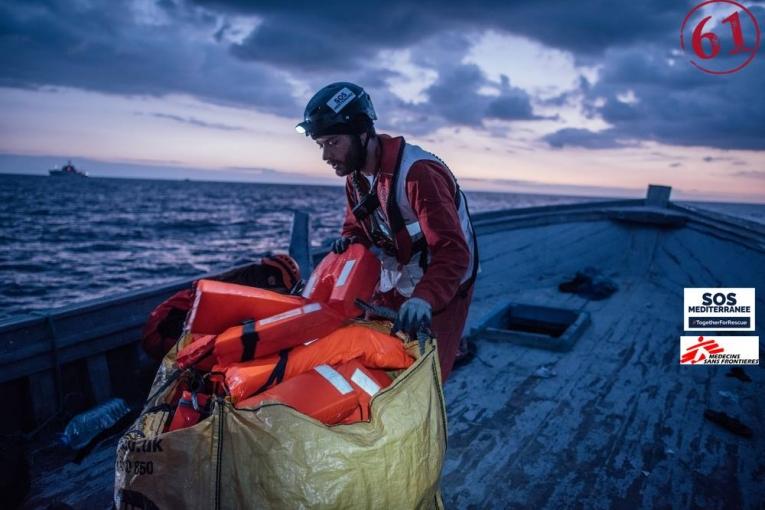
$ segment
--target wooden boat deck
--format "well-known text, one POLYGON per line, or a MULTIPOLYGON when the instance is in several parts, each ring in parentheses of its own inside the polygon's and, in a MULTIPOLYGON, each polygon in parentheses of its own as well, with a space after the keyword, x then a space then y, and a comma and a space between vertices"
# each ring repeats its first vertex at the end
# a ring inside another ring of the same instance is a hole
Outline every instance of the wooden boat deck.
MULTIPOLYGON (((441 484, 447 508, 758 508, 765 500, 765 375, 761 366, 743 367, 753 380, 750 384, 725 376, 728 366, 680 366, 678 337, 683 334, 683 286, 740 286, 765 288, 765 254, 691 229, 666 230, 601 221, 572 223, 499 232, 481 238, 483 268, 471 309, 470 325, 476 327, 491 310, 509 301, 587 310, 593 321, 570 352, 560 353, 478 338, 478 359, 454 373, 445 386, 449 424, 449 445, 441 484), (588 265, 598 267, 619 285, 619 290, 606 300, 593 301, 557 291, 557 283, 588 265), (748 425, 755 433, 751 439, 736 436, 702 418, 706 407, 724 411, 748 425), (547 378, 534 375, 543 366, 556 375, 547 378)), ((757 301, 759 325, 765 304, 760 293, 757 301)))
POLYGON ((31 451, 29 455, 33 476, 29 495, 21 507, 25 509, 48 509, 52 503, 65 503, 78 510, 107 510, 113 508, 112 500, 114 483, 114 471, 118 436, 114 436, 100 444, 79 465, 72 462, 61 462, 62 457, 72 459, 74 455, 62 447, 53 444, 49 441, 45 441, 40 449, 31 451))

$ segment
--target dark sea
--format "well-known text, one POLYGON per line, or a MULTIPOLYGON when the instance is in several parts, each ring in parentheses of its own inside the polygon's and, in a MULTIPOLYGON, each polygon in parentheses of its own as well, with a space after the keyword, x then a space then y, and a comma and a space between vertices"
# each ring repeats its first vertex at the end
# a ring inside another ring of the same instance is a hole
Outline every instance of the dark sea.
MULTIPOLYGON (((312 245, 319 247, 337 237, 345 206, 343 187, 211 182, 27 176, 0 174, 0 321, 92 299, 121 293, 250 262, 270 251, 287 251, 293 210, 304 210, 311 214, 312 245)), ((471 212, 589 201, 594 199, 580 197, 503 193, 467 192, 471 212)))

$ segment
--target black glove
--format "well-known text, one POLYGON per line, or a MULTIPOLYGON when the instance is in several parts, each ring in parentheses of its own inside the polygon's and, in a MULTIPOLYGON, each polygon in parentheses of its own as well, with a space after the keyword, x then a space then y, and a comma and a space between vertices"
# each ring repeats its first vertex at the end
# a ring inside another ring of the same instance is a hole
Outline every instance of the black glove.
POLYGON ((332 242, 331 249, 335 254, 340 254, 347 250, 348 246, 352 243, 352 238, 343 236, 332 242))
MULTIPOLYGON (((424 300, 419 298, 414 297, 407 300, 401 307, 398 313, 392 329, 391 334, 401 331, 408 335, 410 339, 416 338, 421 331, 430 329, 432 317, 432 309, 430 304, 424 300)), ((421 352, 423 346, 421 344, 421 352)))

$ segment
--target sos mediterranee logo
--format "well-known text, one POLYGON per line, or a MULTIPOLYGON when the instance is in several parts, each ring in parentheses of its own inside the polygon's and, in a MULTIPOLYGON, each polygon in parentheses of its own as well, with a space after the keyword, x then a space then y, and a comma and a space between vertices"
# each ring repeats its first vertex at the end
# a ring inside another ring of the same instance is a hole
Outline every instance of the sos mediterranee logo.
POLYGON ((684 288, 684 327, 685 331, 726 330, 754 331, 755 327, 755 288, 684 288))
POLYGON ((698 4, 687 14, 681 26, 680 43, 682 50, 691 57, 690 63, 705 73, 720 75, 733 73, 740 70, 751 62, 760 46, 760 28, 757 20, 750 10, 734 0, 710 0, 698 4))

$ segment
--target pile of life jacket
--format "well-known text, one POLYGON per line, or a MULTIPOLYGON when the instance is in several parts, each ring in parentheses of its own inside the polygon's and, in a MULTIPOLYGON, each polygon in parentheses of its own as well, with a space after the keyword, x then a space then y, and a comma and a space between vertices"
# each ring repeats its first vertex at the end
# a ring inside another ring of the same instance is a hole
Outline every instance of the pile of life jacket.
POLYGON ((369 301, 378 283, 380 268, 378 259, 361 244, 353 244, 342 254, 329 253, 317 267, 300 296, 284 294, 265 289, 203 279, 197 283, 193 303, 186 319, 185 328, 192 340, 177 353, 176 364, 189 376, 180 384, 169 404, 174 411, 167 430, 175 430, 195 425, 209 414, 214 396, 228 396, 237 409, 253 409, 271 403, 285 404, 328 425, 369 421, 372 397, 393 382, 388 371, 407 369, 413 362, 401 339, 354 320, 363 313, 355 304, 356 298, 369 301))
MULTIPOLYGON (((196 280, 190 287, 179 291, 156 307, 150 314, 142 332, 141 344, 145 352, 156 361, 161 361, 175 344, 182 333, 186 317, 194 301, 196 284, 196 280)), ((256 263, 233 269, 217 276, 216 280, 225 282, 270 289, 286 293, 295 288, 301 277, 298 263, 287 254, 272 254, 263 257, 256 263)))

